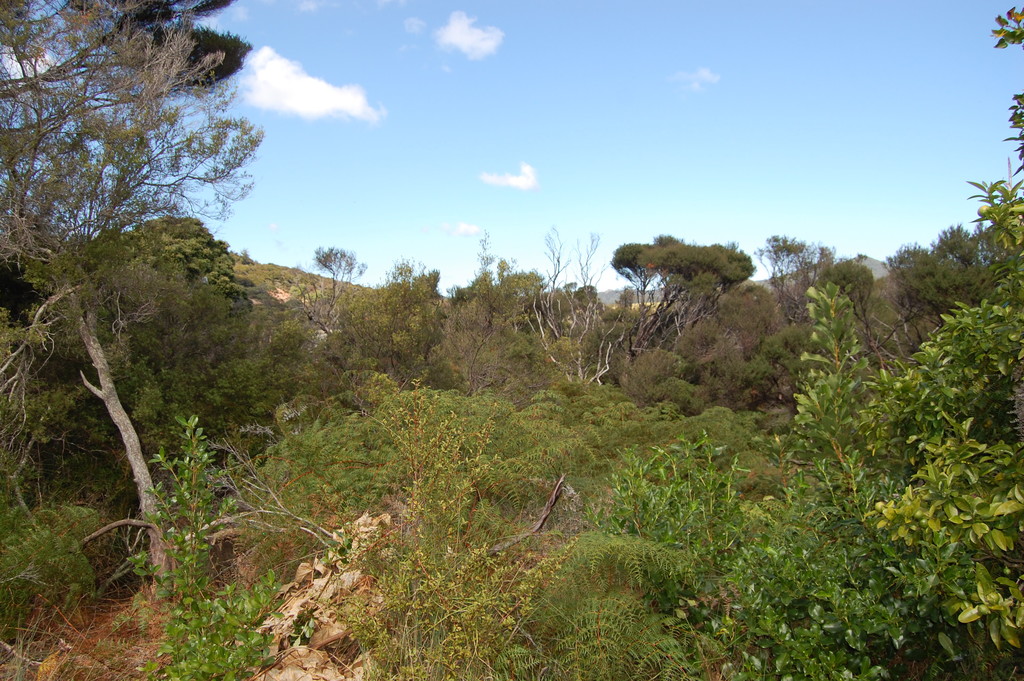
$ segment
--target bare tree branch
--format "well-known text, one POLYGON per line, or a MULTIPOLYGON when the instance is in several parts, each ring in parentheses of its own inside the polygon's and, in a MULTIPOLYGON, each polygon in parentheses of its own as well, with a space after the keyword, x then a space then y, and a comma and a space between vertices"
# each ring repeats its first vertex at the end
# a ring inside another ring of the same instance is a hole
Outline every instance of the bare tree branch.
POLYGON ((531 529, 513 537, 500 541, 490 548, 487 552, 489 556, 493 556, 530 537, 540 532, 543 528, 551 513, 561 496, 566 475, 562 474, 556 483, 550 495, 540 516, 531 529))
POLYGON ((115 529, 126 526, 150 529, 155 529, 154 524, 144 521, 130 518, 112 522, 104 526, 82 539, 81 544, 84 545, 115 529))

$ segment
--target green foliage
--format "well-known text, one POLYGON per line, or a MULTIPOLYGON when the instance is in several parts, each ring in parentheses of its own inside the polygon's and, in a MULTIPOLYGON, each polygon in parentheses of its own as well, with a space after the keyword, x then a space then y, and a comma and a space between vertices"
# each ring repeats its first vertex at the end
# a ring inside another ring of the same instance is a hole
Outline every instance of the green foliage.
POLYGON ((526 401, 530 393, 548 386, 556 377, 557 368, 548 358, 538 336, 530 332, 534 301, 541 292, 543 279, 534 272, 517 271, 507 260, 496 260, 485 250, 481 255, 481 267, 470 285, 452 290, 444 327, 443 355, 461 378, 461 386, 470 394, 487 391, 506 396, 521 403, 526 401))
POLYGON ((979 226, 970 231, 958 225, 944 230, 927 249, 917 246, 905 246, 887 260, 890 295, 902 325, 908 329, 914 348, 922 343, 925 335, 942 324, 942 316, 955 310, 958 303, 974 306, 993 294, 995 281, 992 265, 1006 255, 994 244, 992 232, 979 226))
MULTIPOLYGON (((378 374, 361 393, 363 409, 357 413, 340 407, 322 410, 313 419, 282 421, 282 429, 289 434, 257 458, 260 477, 290 511, 326 527, 335 527, 366 510, 386 510, 410 483, 414 467, 401 456, 400 427, 393 422, 393 414, 426 408, 439 413, 456 415, 464 430, 488 433, 487 456, 493 476, 484 487, 496 512, 514 512, 547 493, 545 479, 555 479, 565 470, 589 471, 594 456, 582 438, 553 411, 540 405, 519 409, 510 402, 491 395, 466 396, 452 391, 436 391, 424 388, 400 392, 391 380, 378 374)), ((252 532, 245 539, 255 546, 258 563, 287 569, 286 565, 313 548, 308 536, 288 521, 278 524, 279 532, 252 532)))
POLYGON ((514 678, 531 677, 546 666, 561 678, 577 681, 614 681, 618 679, 687 679, 697 677, 698 662, 686 644, 691 642, 676 618, 653 609, 643 594, 684 574, 688 566, 680 562, 680 552, 637 537, 587 533, 573 545, 557 577, 545 591, 530 630, 539 650, 509 650, 508 657, 518 652, 522 659, 532 661, 532 666, 520 665, 520 673, 514 678))
POLYGON ((704 404, 722 405, 734 409, 763 409, 780 406, 791 408, 800 355, 806 343, 804 326, 785 325, 779 306, 771 292, 762 286, 752 284, 738 287, 721 296, 715 313, 700 320, 676 341, 674 350, 682 360, 682 378, 697 387, 695 392, 704 404))
POLYGON ((765 246, 754 253, 770 273, 768 283, 774 294, 784 317, 791 322, 807 322, 805 299, 807 290, 811 287, 817 285, 824 271, 828 269, 835 260, 835 250, 819 244, 813 244, 781 235, 773 235, 767 239, 765 246))
POLYGON ((442 299, 437 288, 440 274, 436 271, 427 271, 412 262, 399 262, 390 270, 386 282, 378 288, 353 288, 345 291, 345 301, 335 309, 331 330, 317 350, 325 362, 344 372, 384 372, 402 386, 433 378, 436 372, 444 373, 434 360, 442 337, 442 299))
POLYGON ((814 324, 811 341, 819 350, 814 353, 805 353, 801 358, 812 366, 803 380, 802 392, 796 396, 797 413, 792 422, 800 430, 794 450, 812 458, 824 456, 833 457, 841 463, 855 466, 854 460, 862 454, 862 439, 857 430, 857 414, 862 400, 862 378, 868 362, 863 358, 853 319, 852 304, 848 298, 841 295, 837 284, 829 283, 820 291, 812 287, 807 293, 810 300, 809 313, 814 324))
POLYGON ((623 469, 611 478, 612 503, 610 511, 603 515, 603 526, 613 532, 632 534, 657 543, 689 549, 714 561, 716 551, 728 551, 739 538, 740 511, 732 464, 724 459, 723 448, 715 446, 704 435, 692 441, 681 441, 667 448, 656 447, 645 453, 628 452, 625 456, 623 469), (726 471, 718 470, 723 463, 726 471))
POLYGON ((619 247, 613 256, 612 267, 636 287, 640 288, 643 282, 649 280, 663 286, 681 287, 694 292, 707 292, 727 288, 748 279, 755 272, 750 258, 731 245, 702 246, 687 244, 669 236, 660 236, 651 244, 627 244, 619 247))
POLYGON ((621 460, 621 452, 628 448, 670 444, 676 440, 679 428, 678 411, 661 404, 641 409, 615 386, 571 383, 559 383, 550 390, 539 392, 534 396, 532 404, 524 410, 531 425, 552 421, 570 432, 576 443, 568 449, 572 462, 572 470, 577 471, 577 483, 587 486, 592 484, 604 489, 608 474, 617 468, 621 460))
POLYGON ((715 653, 725 676, 739 679, 772 677, 811 680, 834 678, 883 678, 892 673, 907 675, 941 670, 948 655, 943 649, 971 650, 969 639, 958 632, 932 591, 938 576, 954 579, 963 575, 964 561, 948 551, 922 552, 891 544, 886 534, 862 522, 872 501, 893 491, 885 473, 868 468, 860 413, 867 396, 861 381, 866 369, 854 328, 851 303, 829 284, 824 291, 810 290, 816 352, 804 356, 812 368, 806 376, 793 431, 780 441, 785 467, 812 468, 791 478, 784 500, 766 496, 758 501, 744 501, 737 495, 739 473, 707 438, 641 457, 633 455, 613 483, 612 507, 604 514, 610 528, 636 534, 648 542, 676 552, 676 571, 635 571, 664 610, 671 610, 686 623, 678 628, 694 649, 715 653))
POLYGON ((24 622, 32 605, 36 603, 47 609, 75 607, 80 599, 93 595, 95 588, 95 574, 81 546, 81 540, 100 523, 96 511, 82 507, 67 505, 37 510, 31 514, 11 506, 0 510, 0 638, 10 638, 24 622))
POLYGON ((647 407, 662 403, 671 403, 680 413, 689 415, 700 413, 704 405, 699 396, 698 388, 680 377, 682 366, 681 358, 674 353, 658 348, 654 348, 640 355, 626 366, 619 375, 619 384, 623 391, 628 395, 641 407, 647 407))
POLYGON ((175 270, 183 275, 188 282, 206 284, 228 299, 237 301, 244 298, 243 288, 235 281, 234 264, 226 242, 215 239, 203 223, 194 218, 164 217, 149 221, 129 233, 130 251, 140 254, 135 257, 148 259, 155 266, 175 270))
POLYGON ((535 608, 537 590, 550 578, 561 559, 535 556, 521 542, 497 551, 489 550, 498 540, 516 533, 516 527, 501 510, 515 500, 523 475, 546 475, 533 458, 518 452, 492 451, 490 444, 496 421, 462 417, 449 409, 447 396, 419 390, 397 395, 378 409, 377 417, 396 447, 392 465, 401 471, 406 503, 401 529, 375 545, 365 557, 366 568, 375 578, 380 601, 374 601, 374 617, 358 616, 352 618, 358 640, 369 649, 379 673, 412 679, 478 678, 486 676, 508 648, 524 640, 523 627, 535 608))
POLYGON ((750 258, 733 244, 705 246, 686 244, 671 236, 659 236, 650 244, 625 244, 615 250, 611 263, 613 268, 632 285, 639 313, 628 335, 628 353, 631 359, 657 344, 665 336, 688 327, 711 312, 719 296, 750 277, 755 269, 750 258))
MULTIPOLYGON (((737 679, 757 679, 768 673, 800 680, 903 678, 931 667, 937 671, 943 667, 940 642, 956 640, 962 649, 969 645, 957 634, 934 599, 928 597, 928 581, 935 564, 892 546, 885 536, 863 526, 855 504, 846 504, 840 497, 818 497, 806 492, 783 502, 769 500, 749 509, 745 524, 746 540, 740 548, 725 580, 732 595, 728 608, 718 604, 705 615, 711 625, 724 627, 723 636, 741 637, 750 646, 735 666, 737 679)), ((697 602, 694 615, 702 612, 697 602)))
POLYGON ((849 259, 836 262, 823 271, 821 279, 822 284, 834 283, 839 289, 841 293, 849 299, 856 310, 864 308, 871 296, 874 285, 874 275, 869 267, 856 259, 849 259))
POLYGON ((168 458, 162 450, 153 460, 168 474, 171 483, 168 489, 158 488, 159 515, 151 520, 163 529, 167 552, 174 563, 169 570, 155 575, 159 594, 172 599, 164 640, 158 652, 169 659, 163 667, 152 661, 147 667, 153 677, 173 681, 230 680, 246 678, 246 671, 265 662, 269 638, 255 629, 267 613, 275 591, 275 579, 272 571, 246 591, 234 583, 217 589, 210 574, 210 536, 219 519, 232 509, 227 501, 219 504, 213 495, 210 471, 214 457, 195 416, 188 420, 178 419, 183 431, 182 455, 168 458))
POLYGON ((703 438, 725 453, 714 460, 717 466, 732 470, 741 496, 747 499, 756 499, 764 496, 778 493, 781 482, 781 472, 766 454, 764 443, 765 432, 768 428, 766 416, 753 412, 735 412, 725 407, 711 407, 698 415, 680 420, 676 429, 678 437, 693 442, 703 438))
POLYGON ((1001 183, 978 185, 985 206, 978 212, 991 221, 995 244, 1015 255, 999 266, 997 301, 961 307, 943 318, 944 324, 914 358, 915 363, 892 375, 883 373, 878 380, 879 397, 872 410, 878 447, 913 467, 912 482, 899 497, 876 504, 877 525, 888 530, 893 538, 924 551, 948 551, 952 560, 974 562, 973 579, 965 580, 962 573, 936 581, 933 589, 948 610, 971 628, 983 624, 996 648, 1006 643, 1019 648, 1024 620, 1024 599, 1019 588, 1020 568, 1014 556, 1024 516, 1024 470, 1020 433, 1022 358, 1020 343, 1024 326, 1024 285, 1019 264, 1024 235, 1021 220, 1020 186, 1001 183))

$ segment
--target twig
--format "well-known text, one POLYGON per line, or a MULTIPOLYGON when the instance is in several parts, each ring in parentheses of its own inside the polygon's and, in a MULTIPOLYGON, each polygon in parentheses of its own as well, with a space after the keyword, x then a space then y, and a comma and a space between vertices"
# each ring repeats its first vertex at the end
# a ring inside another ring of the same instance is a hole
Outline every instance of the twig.
POLYGON ((561 496, 566 475, 562 474, 558 480, 547 501, 540 517, 530 530, 501 541, 490 548, 487 552, 489 556, 493 556, 528 538, 533 535, 539 533, 548 519, 555 505, 561 496))
POLYGON ((10 655, 22 662, 31 666, 38 666, 42 664, 42 661, 34 660, 25 656, 18 651, 15 647, 10 645, 3 641, 0 641, 0 651, 10 655))
POLYGON ((125 526, 139 527, 149 529, 156 529, 156 526, 148 522, 129 518, 112 522, 96 531, 84 538, 81 542, 83 546, 93 540, 114 529, 125 526))

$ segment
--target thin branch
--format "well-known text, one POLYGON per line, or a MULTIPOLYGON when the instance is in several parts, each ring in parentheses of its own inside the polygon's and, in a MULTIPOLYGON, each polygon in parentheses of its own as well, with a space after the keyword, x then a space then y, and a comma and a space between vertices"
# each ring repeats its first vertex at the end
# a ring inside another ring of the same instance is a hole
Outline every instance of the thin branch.
POLYGON ((129 518, 115 521, 106 525, 84 538, 81 542, 83 546, 110 531, 125 526, 138 527, 153 530, 157 529, 153 524, 145 521, 129 518))
POLYGON ((14 647, 0 640, 0 651, 10 655, 17 659, 23 663, 32 666, 38 666, 42 664, 42 661, 34 660, 23 655, 14 647))
POLYGON ((540 532, 543 528, 550 515, 561 496, 566 475, 562 474, 553 489, 538 520, 530 530, 501 541, 490 548, 487 552, 489 556, 494 556, 516 544, 540 532))

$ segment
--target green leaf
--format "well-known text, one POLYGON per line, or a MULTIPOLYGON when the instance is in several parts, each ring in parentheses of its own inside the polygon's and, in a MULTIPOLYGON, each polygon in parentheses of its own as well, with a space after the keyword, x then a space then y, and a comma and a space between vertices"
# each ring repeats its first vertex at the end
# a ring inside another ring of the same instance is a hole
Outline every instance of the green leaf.
POLYGON ((1020 648, 1021 644, 1018 631, 1013 625, 1004 618, 1001 618, 1001 632, 1004 639, 1016 648, 1020 648))
POLYGON ((938 639, 940 644, 947 652, 951 657, 955 657, 955 651, 951 640, 948 635, 941 631, 938 635, 938 639))
POLYGON ((1001 648, 1002 642, 1001 630, 1000 626, 1002 621, 1001 618, 994 617, 989 620, 989 624, 988 628, 991 639, 997 648, 1001 648))
POLYGON ((981 614, 976 606, 961 612, 958 617, 958 621, 965 623, 973 622, 981 618, 981 614))
POLYGON ((992 529, 989 534, 989 536, 998 548, 1004 551, 1009 551, 1013 545, 1011 538, 1001 531, 997 529, 992 529))
POLYGON ((993 516, 1001 516, 1017 512, 1024 510, 1024 504, 1022 504, 1017 501, 1012 500, 1008 500, 999 504, 992 513, 993 516))

